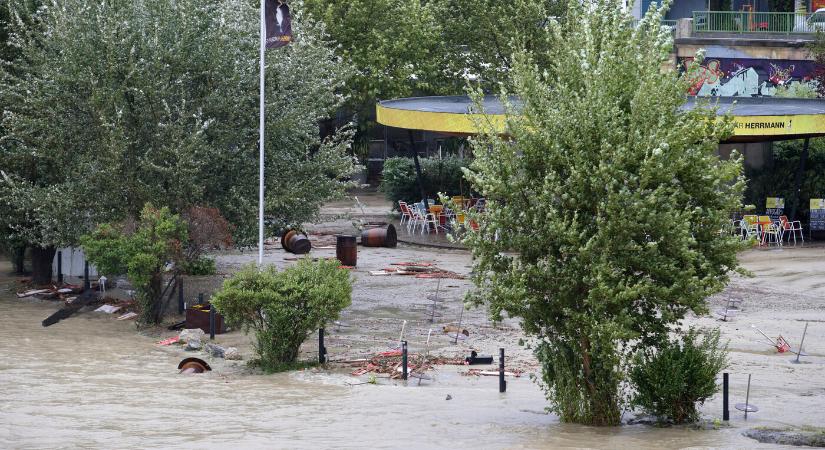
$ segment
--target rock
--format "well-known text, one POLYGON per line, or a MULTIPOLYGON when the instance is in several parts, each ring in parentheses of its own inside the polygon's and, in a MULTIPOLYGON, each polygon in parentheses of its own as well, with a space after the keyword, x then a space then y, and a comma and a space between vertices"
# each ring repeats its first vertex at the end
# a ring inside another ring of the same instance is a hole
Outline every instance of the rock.
POLYGON ((225 349, 224 354, 225 359, 230 360, 241 360, 242 358, 237 348, 233 347, 229 347, 225 349))
POLYGON ((187 344, 192 340, 197 340, 199 344, 205 335, 205 332, 200 329, 196 328, 194 329, 186 329, 182 330, 179 334, 180 342, 187 344))
POLYGON ((446 397, 446 401, 447 399, 448 401, 452 399, 452 397, 449 393, 446 397))
POLYGON ((202 345, 200 340, 192 338, 188 341, 186 345, 185 350, 189 351, 193 351, 198 350, 200 349, 202 345))
POLYGON ((742 435, 756 440, 761 443, 765 443, 796 446, 825 447, 825 431, 821 430, 803 430, 783 429, 761 428, 755 428, 744 431, 742 435))
POLYGON ((217 344, 208 343, 203 346, 204 351, 214 357, 221 358, 225 358, 225 349, 217 344))

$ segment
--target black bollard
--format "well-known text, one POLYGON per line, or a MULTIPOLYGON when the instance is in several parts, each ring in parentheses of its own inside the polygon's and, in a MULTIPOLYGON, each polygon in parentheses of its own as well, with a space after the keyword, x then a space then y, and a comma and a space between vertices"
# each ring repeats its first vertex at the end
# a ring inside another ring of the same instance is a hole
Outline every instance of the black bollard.
POLYGON ((499 389, 500 393, 506 392, 505 368, 504 361, 505 356, 504 355, 504 348, 500 348, 499 367, 499 389))
POLYGON ((214 307, 210 304, 209 317, 210 340, 214 340, 215 335, 216 317, 216 312, 214 307))
POLYGON ((325 332, 324 328, 319 328, 319 363, 323 365, 326 361, 326 349, 324 343, 324 332, 325 332))
POLYGON ((728 399, 729 389, 729 373, 723 373, 723 421, 729 421, 729 403, 728 399))
POLYGON ((63 283, 62 261, 62 251, 58 251, 57 254, 57 277, 58 283, 63 283))
POLYGON ((89 269, 89 265, 88 261, 85 261, 84 266, 84 291, 86 291, 90 290, 89 269))
POLYGON ((402 341, 402 380, 408 380, 408 356, 407 341, 402 341))
POLYGON ((178 310, 179 314, 183 314, 185 309, 185 305, 183 291, 183 282, 182 278, 178 278, 178 310))
POLYGON ((196 304, 200 305, 203 304, 204 296, 204 294, 203 293, 199 293, 198 296, 198 303, 196 304))

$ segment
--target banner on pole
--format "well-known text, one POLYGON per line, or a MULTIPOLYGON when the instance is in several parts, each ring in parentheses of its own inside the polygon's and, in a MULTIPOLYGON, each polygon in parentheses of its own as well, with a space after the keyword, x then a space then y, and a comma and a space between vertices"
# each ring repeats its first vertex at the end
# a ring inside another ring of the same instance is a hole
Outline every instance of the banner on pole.
POLYGON ((265 0, 266 44, 266 48, 278 48, 289 44, 292 40, 291 17, 289 8, 284 0, 265 0))

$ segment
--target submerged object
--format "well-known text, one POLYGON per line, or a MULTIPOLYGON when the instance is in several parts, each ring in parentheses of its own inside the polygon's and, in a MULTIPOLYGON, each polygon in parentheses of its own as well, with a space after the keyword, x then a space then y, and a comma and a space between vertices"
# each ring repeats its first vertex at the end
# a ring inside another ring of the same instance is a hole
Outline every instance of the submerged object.
POLYGON ((183 359, 179 364, 177 368, 181 371, 178 373, 192 374, 196 374, 201 373, 212 370, 210 366, 204 361, 198 358, 191 357, 183 359))
POLYGON ((493 364, 493 357, 485 355, 478 355, 476 351, 472 351, 470 357, 465 358, 465 363, 470 365, 483 364, 493 364))

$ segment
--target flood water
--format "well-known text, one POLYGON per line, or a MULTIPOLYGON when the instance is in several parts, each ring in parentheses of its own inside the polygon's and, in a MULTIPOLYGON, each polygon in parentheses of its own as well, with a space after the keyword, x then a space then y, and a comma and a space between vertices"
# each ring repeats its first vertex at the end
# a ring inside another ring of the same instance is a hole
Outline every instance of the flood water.
POLYGON ((544 448, 577 447, 617 448, 756 447, 760 445, 740 435, 741 428, 701 431, 682 428, 657 429, 640 425, 601 429, 564 424, 542 411, 546 403, 540 390, 529 379, 510 379, 506 394, 498 394, 496 377, 471 378, 460 376, 451 368, 440 372, 434 382, 401 384, 383 380, 383 384, 346 385, 359 381, 343 372, 296 372, 265 376, 219 360, 207 375, 177 375, 180 351, 157 347, 154 339, 137 333, 132 322, 117 322, 109 315, 86 312, 44 329, 39 322, 57 308, 56 303, 14 299, 5 278, 0 295, 0 448, 418 448, 544 448))

